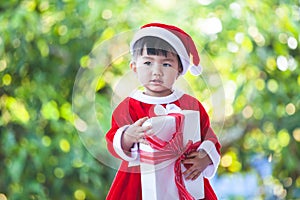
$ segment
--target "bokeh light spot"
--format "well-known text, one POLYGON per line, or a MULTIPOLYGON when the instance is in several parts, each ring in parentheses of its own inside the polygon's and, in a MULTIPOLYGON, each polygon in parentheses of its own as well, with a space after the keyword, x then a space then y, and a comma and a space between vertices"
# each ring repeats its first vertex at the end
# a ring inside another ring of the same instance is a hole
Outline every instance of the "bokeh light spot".
POLYGON ((234 162, 233 160, 231 167, 230 165, 228 169, 232 172, 236 172, 240 171, 242 166, 241 163, 236 160, 234 162))
POLYGON ((257 90, 262 91, 265 87, 265 83, 263 79, 258 79, 255 81, 255 85, 257 89, 257 90))
POLYGON ((268 70, 272 72, 273 71, 276 69, 276 61, 274 57, 268 57, 267 61, 266 62, 266 66, 268 70))
POLYGON ((242 43, 244 39, 244 33, 239 32, 238 33, 237 32, 235 36, 235 40, 238 44, 242 44, 242 43))
POLYGON ((253 115, 255 119, 259 120, 263 118, 264 114, 263 110, 261 108, 257 108, 254 110, 254 114, 253 115))
POLYGON ((41 173, 38 173, 36 178, 39 183, 45 183, 46 179, 45 175, 41 173))
POLYGON ((84 191, 79 189, 74 192, 74 196, 76 200, 84 200, 86 197, 86 195, 84 191))
POLYGON ((232 42, 229 42, 227 45, 228 52, 229 51, 231 52, 234 53, 238 52, 239 49, 238 45, 232 42))
POLYGON ((281 149, 279 144, 279 140, 278 142, 277 138, 270 138, 269 143, 268 141, 268 146, 270 150, 275 151, 280 151, 281 149))
POLYGON ((297 69, 298 65, 297 61, 292 57, 291 56, 288 60, 288 67, 290 71, 293 71, 297 69))
POLYGON ((198 24, 198 26, 202 32, 206 33, 208 35, 212 35, 221 32, 223 28, 222 29, 222 24, 219 18, 215 17, 211 17, 213 18, 201 19, 199 19, 198 24))
POLYGON ((37 44, 41 54, 43 57, 47 57, 49 54, 49 47, 46 41, 41 39, 39 40, 38 40, 37 44))
POLYGON ((49 8, 49 2, 47 1, 42 1, 39 5, 40 12, 41 10, 42 12, 48 10, 49 8))
POLYGON ((251 117, 252 117, 253 113, 253 111, 252 107, 248 105, 249 106, 247 106, 243 109, 243 113, 242 111, 244 117, 247 119, 251 117))
POLYGON ((66 102, 66 103, 63 104, 60 108, 61 117, 73 123, 73 116, 71 104, 66 102))
POLYGON ((84 162, 79 158, 75 158, 72 163, 72 166, 75 168, 79 168, 83 166, 84 164, 84 162))
POLYGON ((4 60, 0 60, 0 72, 5 70, 7 66, 7 64, 5 60, 3 59, 4 60))
POLYGON ((224 167, 229 167, 232 163, 232 157, 230 155, 226 154, 223 156, 222 155, 221 161, 221 165, 224 167))
POLYGON ((7 200, 7 198, 5 194, 1 193, 0 194, 0 200, 7 200))
POLYGON ((290 103, 286 105, 286 108, 285 108, 288 115, 293 115, 295 113, 296 109, 294 104, 290 103))
POLYGON ((238 18, 240 18, 242 13, 242 9, 240 5, 241 4, 239 4, 236 2, 230 4, 230 10, 233 12, 231 12, 233 17, 238 18))
POLYGON ((5 99, 7 107, 9 110, 12 117, 17 121, 19 121, 23 123, 27 123, 29 121, 30 117, 28 112, 23 102, 20 101, 12 97, 6 97, 5 99))
POLYGON ((288 35, 284 33, 280 33, 278 37, 279 41, 283 44, 286 44, 288 39, 288 35))
POLYGON ((43 105, 41 111, 42 114, 45 119, 47 119, 58 120, 60 115, 57 104, 54 100, 48 102, 44 104, 43 105))
POLYGON ((51 138, 48 136, 43 136, 42 140, 42 144, 46 147, 49 147, 51 144, 51 138))
POLYGON ((271 91, 273 93, 277 92, 278 88, 278 84, 276 80, 272 79, 270 79, 267 84, 267 86, 270 92, 271 91))
POLYGON ((70 151, 70 142, 69 144, 68 140, 64 139, 61 139, 59 145, 62 151, 67 153, 68 152, 70 151))
POLYGON ((288 130, 281 130, 278 134, 278 138, 280 145, 280 146, 284 147, 288 146, 288 145, 290 141, 290 136, 288 132, 286 131, 288 130))
POLYGON ((286 71, 288 68, 288 61, 286 57, 284 56, 278 56, 277 61, 277 65, 278 69, 282 71, 286 71))
POLYGON ((63 169, 62 169, 58 167, 54 169, 54 175, 58 178, 60 179, 64 177, 65 174, 64 173, 63 169))
POLYGON ((79 131, 83 132, 87 130, 87 123, 81 119, 80 118, 76 118, 74 122, 75 128, 79 131))
POLYGON ((199 4, 203 5, 207 5, 211 4, 214 0, 198 0, 199 4))
MULTIPOLYGON (((299 142, 300 142, 300 128, 296 128, 293 132, 293 136, 296 141, 299 142)), ((299 187, 300 185, 300 178, 299 180, 299 187)))
POLYGON ((297 187, 299 188, 300 186, 300 176, 298 176, 295 182, 297 187))
POLYGON ((113 14, 112 15, 112 11, 108 9, 104 9, 106 10, 103 10, 102 14, 102 18, 106 20, 111 19, 113 14))
POLYGON ((12 78, 9 74, 5 74, 2 78, 2 80, 3 84, 7 86, 11 84, 12 78))
POLYGON ((80 63, 81 67, 84 67, 82 68, 87 67, 90 65, 90 57, 88 56, 83 56, 82 58, 81 56, 80 63))
POLYGON ((62 36, 67 34, 68 30, 67 26, 66 25, 62 25, 60 26, 59 26, 58 30, 58 34, 62 36))
POLYGON ((287 43, 290 49, 294 49, 293 50, 297 48, 298 44, 297 40, 293 37, 289 37, 287 41, 287 43))

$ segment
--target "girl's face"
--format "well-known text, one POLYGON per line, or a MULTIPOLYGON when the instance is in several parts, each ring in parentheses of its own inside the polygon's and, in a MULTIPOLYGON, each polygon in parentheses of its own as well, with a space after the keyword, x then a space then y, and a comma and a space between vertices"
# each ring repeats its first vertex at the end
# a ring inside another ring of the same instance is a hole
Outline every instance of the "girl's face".
POLYGON ((130 64, 132 69, 137 75, 138 79, 145 89, 145 94, 151 96, 161 97, 169 95, 172 93, 172 87, 179 75, 179 65, 177 55, 167 52, 167 56, 161 55, 147 55, 146 51, 144 48, 142 55, 138 56, 136 60, 130 64))

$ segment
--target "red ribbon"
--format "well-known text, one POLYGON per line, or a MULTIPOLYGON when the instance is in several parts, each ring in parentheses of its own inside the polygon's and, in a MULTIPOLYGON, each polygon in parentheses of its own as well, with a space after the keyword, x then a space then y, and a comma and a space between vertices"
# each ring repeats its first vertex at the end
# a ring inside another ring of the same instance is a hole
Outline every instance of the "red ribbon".
MULTIPOLYGON (((176 113, 168 115, 171 115, 175 117, 176 121, 176 131, 173 135, 172 139, 168 142, 162 140, 155 136, 144 135, 152 148, 159 151, 153 152, 149 152, 141 151, 140 156, 141 161, 152 164, 157 164, 171 159, 176 158, 175 165, 174 164, 175 181, 178 191, 180 200, 194 200, 193 196, 187 191, 184 183, 181 171, 181 161, 186 158, 186 156, 192 152, 197 150, 201 142, 193 143, 190 139, 185 147, 183 144, 183 132, 182 134, 183 127, 183 123, 184 115, 176 113)), ((189 168, 191 166, 185 165, 186 168, 189 168)))

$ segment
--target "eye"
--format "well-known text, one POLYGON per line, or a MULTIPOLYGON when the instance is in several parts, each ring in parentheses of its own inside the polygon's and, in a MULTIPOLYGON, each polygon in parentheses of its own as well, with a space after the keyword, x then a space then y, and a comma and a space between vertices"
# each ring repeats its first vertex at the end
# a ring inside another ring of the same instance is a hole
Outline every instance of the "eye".
POLYGON ((146 61, 145 63, 144 61, 144 65, 150 66, 151 64, 151 62, 150 61, 146 61))
POLYGON ((163 67, 171 67, 173 66, 169 63, 163 63, 163 67))

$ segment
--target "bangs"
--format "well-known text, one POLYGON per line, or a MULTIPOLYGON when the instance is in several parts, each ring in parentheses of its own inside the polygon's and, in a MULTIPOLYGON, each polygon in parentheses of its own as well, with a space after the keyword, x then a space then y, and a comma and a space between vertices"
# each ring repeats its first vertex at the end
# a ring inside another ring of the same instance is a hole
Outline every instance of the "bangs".
POLYGON ((178 65, 180 74, 183 70, 182 64, 179 56, 175 49, 167 42, 164 40, 157 37, 150 36, 146 36, 138 40, 133 46, 133 51, 132 53, 133 59, 137 59, 138 56, 142 56, 144 52, 145 53, 148 55, 154 55, 167 57, 168 55, 168 53, 173 55, 177 57, 178 62, 179 66, 178 65))
POLYGON ((145 52, 142 51, 146 50, 147 55, 161 55, 167 57, 168 53, 170 53, 176 55, 177 55, 177 53, 173 47, 170 44, 163 40, 159 38, 155 37, 148 36, 142 38, 135 43, 133 47, 133 56, 136 57, 141 55, 145 52))

